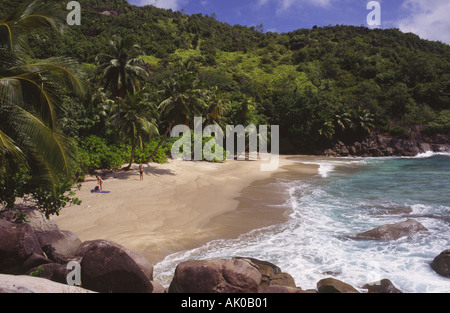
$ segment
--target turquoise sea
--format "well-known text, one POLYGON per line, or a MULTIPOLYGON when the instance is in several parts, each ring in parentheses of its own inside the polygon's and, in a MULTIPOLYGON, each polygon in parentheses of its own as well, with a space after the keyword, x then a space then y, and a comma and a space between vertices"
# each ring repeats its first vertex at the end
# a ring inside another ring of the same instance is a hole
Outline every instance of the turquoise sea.
POLYGON ((334 277, 357 287, 386 278, 391 280, 395 286, 404 292, 427 293, 450 293, 450 280, 435 273, 429 266, 433 259, 444 250, 450 249, 450 154, 429 152, 416 157, 382 158, 357 158, 312 160, 299 159, 298 163, 314 163, 320 166, 318 173, 313 177, 297 181, 279 181, 289 194, 290 215, 286 222, 250 232, 232 240, 216 240, 196 249, 173 254, 155 266, 155 276, 169 279, 177 263, 191 259, 210 259, 243 256, 256 258, 272 262, 293 276, 297 285, 305 289, 314 288, 321 278, 334 277), (401 238, 395 241, 369 241, 353 240, 348 237, 386 224, 402 222, 412 218, 423 224, 429 231, 401 238))

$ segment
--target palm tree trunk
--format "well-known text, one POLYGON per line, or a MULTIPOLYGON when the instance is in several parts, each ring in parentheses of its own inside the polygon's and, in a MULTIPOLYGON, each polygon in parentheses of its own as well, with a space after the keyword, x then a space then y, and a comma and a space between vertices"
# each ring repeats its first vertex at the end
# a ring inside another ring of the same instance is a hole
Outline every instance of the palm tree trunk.
POLYGON ((129 165, 125 168, 124 169, 125 171, 129 171, 131 168, 133 163, 135 151, 135 146, 132 147, 130 162, 129 165))
POLYGON ((131 169, 133 163, 136 147, 136 138, 135 140, 136 135, 134 131, 133 133, 132 142, 131 141, 132 147, 131 155, 130 160, 130 162, 128 166, 123 170, 128 171, 131 169))
POLYGON ((149 163, 151 160, 155 155, 158 150, 164 141, 171 130, 174 122, 173 120, 169 125, 169 126, 166 132, 158 144, 158 145, 153 152, 151 156, 146 159, 146 163, 149 163))

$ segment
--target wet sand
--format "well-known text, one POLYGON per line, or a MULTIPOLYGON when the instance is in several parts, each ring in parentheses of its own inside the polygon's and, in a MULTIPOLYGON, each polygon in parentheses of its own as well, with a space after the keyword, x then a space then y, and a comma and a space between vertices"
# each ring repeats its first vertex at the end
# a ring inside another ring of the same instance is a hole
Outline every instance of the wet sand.
POLYGON ((280 156, 280 168, 274 172, 262 172, 259 167, 263 161, 229 161, 221 163, 174 161, 162 165, 154 164, 145 167, 144 181, 140 181, 137 164, 128 172, 112 172, 104 174, 104 189, 112 192, 108 194, 94 194, 90 192, 96 185, 95 177, 88 178, 77 195, 83 202, 81 206, 74 206, 63 209, 61 215, 53 218, 61 229, 75 232, 83 241, 107 238, 141 254, 154 264, 173 253, 198 247, 212 240, 234 238, 251 230, 279 223, 285 220, 289 209, 285 202, 288 198, 287 190, 277 183, 277 179, 300 179, 317 174, 317 166, 302 164, 294 161, 300 157, 280 156))

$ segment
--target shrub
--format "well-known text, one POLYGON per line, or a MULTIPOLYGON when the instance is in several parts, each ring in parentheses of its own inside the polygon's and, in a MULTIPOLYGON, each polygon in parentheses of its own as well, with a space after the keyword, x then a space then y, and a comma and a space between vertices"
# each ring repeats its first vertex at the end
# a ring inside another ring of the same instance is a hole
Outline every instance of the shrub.
MULTIPOLYGON (((94 135, 93 135, 86 138, 79 143, 78 150, 76 177, 78 180, 82 180, 83 176, 96 170, 103 169, 107 169, 116 170, 120 169, 123 164, 128 163, 131 156, 131 146, 126 144, 108 144, 107 141, 94 135)), ((135 163, 145 163, 146 160, 152 153, 158 144, 159 140, 157 137, 156 139, 145 145, 144 150, 136 149, 134 159, 135 163)), ((171 153, 172 141, 168 140, 160 147, 154 157, 152 158, 151 162, 162 164, 167 162, 167 155, 171 153)))
POLYGON ((450 132, 450 110, 445 110, 441 112, 437 115, 437 117, 432 122, 428 123, 427 128, 425 132, 428 134, 436 134, 441 133, 441 134, 450 132))
POLYGON ((79 177, 98 169, 110 169, 117 170, 125 163, 131 152, 131 148, 126 145, 122 145, 118 146, 114 145, 108 145, 106 140, 100 138, 94 135, 93 135, 86 138, 79 143, 78 149, 77 176, 79 177))
POLYGON ((41 187, 34 188, 31 194, 32 198, 36 201, 36 208, 45 215, 48 220, 51 215, 59 215, 62 208, 66 207, 68 205, 80 205, 82 201, 75 197, 76 195, 74 189, 80 189, 79 185, 75 187, 69 182, 59 184, 53 189, 49 188, 41 187))
MULTIPOLYGON (((228 156, 229 152, 222 148, 221 147, 222 153, 218 152, 223 156, 218 159, 215 156, 215 141, 211 141, 216 137, 211 136, 209 137, 202 137, 202 161, 217 162, 223 162, 228 156)), ((194 134, 191 130, 191 146, 192 158, 194 158, 194 134)), ((182 158, 184 150, 183 151, 183 144, 180 148, 179 153, 175 152, 176 153, 175 157, 182 158)), ((172 144, 177 141, 182 140, 187 140, 182 137, 176 138, 171 138, 172 144)))

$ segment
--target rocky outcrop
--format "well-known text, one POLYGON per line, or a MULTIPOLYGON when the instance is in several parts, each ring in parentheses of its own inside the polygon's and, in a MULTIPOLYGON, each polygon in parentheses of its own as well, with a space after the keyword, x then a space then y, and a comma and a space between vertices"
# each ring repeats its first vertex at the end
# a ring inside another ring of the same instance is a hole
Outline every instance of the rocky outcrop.
POLYGON ((274 264, 269 262, 252 258, 239 257, 229 260, 191 261, 184 262, 178 265, 175 272, 175 276, 169 288, 169 293, 253 293, 257 292, 268 293, 294 293, 305 292, 299 287, 297 287, 294 279, 290 274, 282 272, 280 268, 274 264))
MULTIPOLYGON (((21 212, 27 217, 28 221, 26 224, 30 225, 36 233, 41 232, 52 231, 59 230, 59 228, 55 222, 50 220, 46 219, 44 215, 38 211, 30 208, 20 208, 20 212, 21 212)), ((15 216, 18 209, 12 210, 7 210, 0 212, 0 219, 2 219, 14 223, 20 223, 15 216)))
POLYGON ((360 142, 350 143, 339 142, 332 148, 325 151, 324 154, 328 156, 340 156, 345 157, 350 156, 371 157, 394 156, 417 156, 418 154, 430 151, 435 152, 450 152, 450 146, 448 143, 450 139, 444 136, 439 136, 435 138, 421 138, 423 137, 408 139, 394 138, 389 136, 372 133, 370 137, 360 142))
POLYGON ((387 240, 396 240, 402 237, 411 235, 420 232, 429 230, 415 220, 409 219, 407 221, 395 224, 384 225, 366 232, 351 236, 349 237, 353 239, 372 240, 381 240, 379 241, 387 240))
POLYGON ((348 284, 336 279, 332 278, 321 279, 317 284, 317 289, 319 293, 360 293, 354 287, 348 284))
MULTIPOLYGON (((60 230, 54 222, 48 220, 38 212, 26 209, 21 211, 26 214, 28 222, 16 219, 13 211, 6 211, 0 212, 0 274, 27 275, 35 276, 49 281, 66 284, 69 271, 66 267, 70 261, 77 261, 81 267, 81 281, 84 288, 99 292, 107 292, 148 293, 152 292, 165 293, 164 287, 160 284, 153 281, 153 267, 144 257, 137 253, 110 241, 98 240, 81 243, 80 239, 72 232, 60 230)), ((6 282, 0 284, 0 290, 7 292, 34 292, 25 288, 13 289, 6 282)))
POLYGON ((67 284, 67 275, 70 274, 66 264, 50 263, 40 265, 28 271, 27 274, 36 277, 43 278, 59 283, 63 284, 67 284))
POLYGON ((154 290, 151 282, 153 279, 153 266, 142 256, 114 242, 105 240, 97 240, 93 241, 84 242, 79 248, 76 255, 81 258, 81 280, 84 288, 104 293, 150 293, 154 290))
POLYGON ((236 259, 242 259, 246 260, 251 263, 258 269, 262 276, 261 287, 263 289, 273 285, 290 287, 297 288, 294 278, 290 274, 282 272, 280 268, 274 264, 266 261, 260 260, 253 258, 246 258, 240 257, 236 259))
POLYGON ((303 289, 299 287, 292 287, 276 285, 272 285, 265 288, 262 292, 262 293, 269 294, 273 293, 275 294, 294 293, 317 293, 317 291, 312 289, 305 290, 301 290, 303 289))
POLYGON ((396 288, 392 282, 388 279, 384 279, 380 281, 367 284, 362 287, 363 289, 367 289, 369 294, 370 293, 381 293, 385 294, 390 293, 403 293, 398 289, 396 288))
POLYGON ((444 251, 435 258, 431 264, 432 269, 440 275, 446 277, 450 278, 450 249, 444 251))
POLYGON ((0 219, 0 273, 9 274, 21 274, 24 270, 23 265, 27 259, 31 257, 35 258, 38 256, 42 256, 41 248, 38 239, 31 226, 25 223, 20 224, 8 222, 8 221, 0 219))
POLYGON ((82 241, 73 232, 60 230, 55 222, 47 219, 43 214, 33 209, 28 208, 24 208, 20 210, 27 218, 29 222, 18 221, 15 217, 16 210, 8 210, 0 213, 0 220, 7 221, 16 225, 29 225, 26 227, 31 227, 38 240, 40 247, 47 247, 44 251, 49 249, 65 258, 73 258, 82 241))
POLYGON ((50 246, 52 251, 66 258, 73 258, 82 242, 81 241, 76 234, 72 233, 74 232, 60 230, 56 230, 46 231, 40 232, 36 232, 37 237, 42 248, 50 246))
POLYGON ((16 276, 10 275, 0 274, 0 293, 55 293, 59 294, 64 293, 64 294, 71 293, 91 293, 93 292, 82 288, 69 286, 64 284, 60 284, 49 280, 44 278, 33 277, 27 276, 16 276))
POLYGON ((235 259, 233 260, 215 260, 205 261, 197 260, 182 262, 176 268, 174 277, 169 288, 169 293, 255 293, 259 292, 262 279, 262 275, 255 265, 243 259, 235 259))

